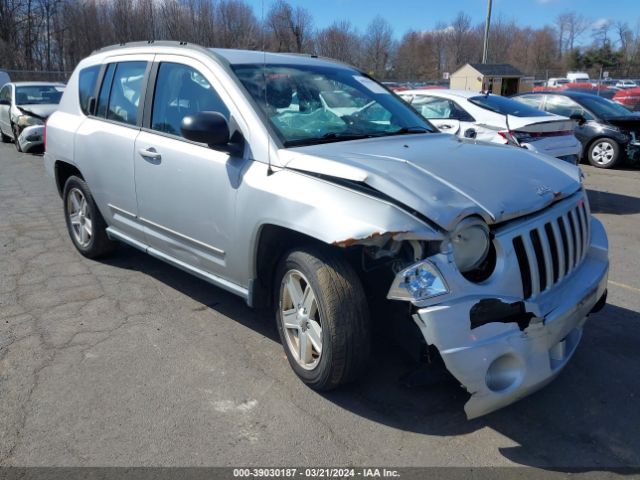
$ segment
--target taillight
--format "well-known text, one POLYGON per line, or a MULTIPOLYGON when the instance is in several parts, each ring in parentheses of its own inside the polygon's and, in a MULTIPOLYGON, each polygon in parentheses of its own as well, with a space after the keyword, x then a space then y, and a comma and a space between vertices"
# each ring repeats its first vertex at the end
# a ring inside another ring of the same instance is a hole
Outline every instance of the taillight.
POLYGON ((498 131, 498 134, 505 140, 505 144, 516 145, 514 146, 519 146, 519 144, 518 139, 514 136, 514 132, 505 130, 503 131, 498 131))

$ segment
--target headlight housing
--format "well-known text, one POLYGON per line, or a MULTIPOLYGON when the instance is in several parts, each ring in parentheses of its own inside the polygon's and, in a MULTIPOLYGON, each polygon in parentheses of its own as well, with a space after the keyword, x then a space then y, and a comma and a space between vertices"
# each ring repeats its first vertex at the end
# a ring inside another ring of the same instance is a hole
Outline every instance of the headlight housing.
POLYGON ((398 273, 396 275, 387 296, 388 299, 396 300, 415 301, 423 300, 448 293, 449 289, 444 279, 441 274, 435 266, 427 260, 423 260, 404 269, 398 273))
POLYGON ((20 115, 17 120, 17 123, 19 127, 24 128, 30 126, 39 125, 43 125, 44 123, 41 119, 28 115, 20 115))
POLYGON ((488 256, 491 244, 491 240, 487 224, 482 220, 478 218, 467 218, 460 222, 451 235, 451 242, 454 260, 458 269, 463 273, 469 272, 479 267, 485 260, 488 256))

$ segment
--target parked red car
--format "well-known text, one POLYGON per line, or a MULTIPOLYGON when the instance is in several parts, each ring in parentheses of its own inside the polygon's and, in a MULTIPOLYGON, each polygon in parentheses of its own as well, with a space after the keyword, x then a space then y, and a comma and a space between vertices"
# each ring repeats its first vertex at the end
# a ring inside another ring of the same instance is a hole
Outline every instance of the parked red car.
POLYGON ((614 96, 612 100, 624 106, 630 110, 635 111, 640 110, 640 87, 634 88, 619 90, 614 96))

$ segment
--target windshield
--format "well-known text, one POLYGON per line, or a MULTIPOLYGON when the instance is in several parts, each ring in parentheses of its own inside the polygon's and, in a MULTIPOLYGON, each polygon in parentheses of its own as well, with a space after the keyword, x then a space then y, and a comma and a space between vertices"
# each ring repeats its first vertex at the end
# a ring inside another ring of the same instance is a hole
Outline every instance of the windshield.
POLYGON ((438 131, 407 105, 378 83, 352 69, 309 65, 239 64, 232 67, 237 76, 264 113, 285 147, 299 146, 381 136, 438 131))
POLYGON ((22 105, 53 104, 58 104, 63 92, 63 88, 50 85, 41 85, 37 86, 26 86, 16 87, 16 105, 22 105))
POLYGON ((510 115, 520 117, 538 117, 549 116, 549 114, 518 101, 497 95, 483 95, 469 98, 470 102, 482 108, 504 115, 510 115))
POLYGON ((593 95, 594 96, 583 96, 580 100, 581 104, 586 108, 590 110, 599 117, 603 118, 621 116, 633 115, 628 109, 619 104, 607 99, 593 95))

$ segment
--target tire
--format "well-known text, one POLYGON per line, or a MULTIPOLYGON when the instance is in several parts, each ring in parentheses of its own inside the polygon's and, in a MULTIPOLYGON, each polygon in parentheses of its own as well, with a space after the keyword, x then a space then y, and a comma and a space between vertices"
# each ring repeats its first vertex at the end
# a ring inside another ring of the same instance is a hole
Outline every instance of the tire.
POLYGON ((115 247, 115 243, 108 238, 106 231, 107 226, 94 201, 87 185, 81 177, 71 176, 66 181, 63 191, 63 199, 65 219, 70 237, 77 250, 84 256, 88 258, 97 258, 111 253, 115 247))
POLYGON ((617 165, 620 159, 620 146, 615 140, 608 138, 597 138, 590 146, 588 150, 587 157, 591 165, 596 167, 605 169, 612 168, 617 165))
POLYGON ((323 391, 330 390, 356 379, 366 366, 371 348, 369 313, 364 290, 356 273, 345 260, 327 248, 306 248, 292 251, 284 256, 276 271, 275 305, 277 326, 281 341, 291 367, 301 380, 315 390, 323 391), (307 299, 308 310, 296 307, 304 305, 303 301, 296 303, 290 281, 298 284, 297 296, 299 300, 307 299), (301 353, 301 345, 306 345, 305 354, 301 353), (316 348, 319 339, 320 349, 316 348), (301 334, 304 340, 301 344, 301 334))
POLYGON ((11 137, 7 135, 5 135, 3 131, 0 128, 0 141, 3 143, 8 143, 11 141, 11 137))
POLYGON ((18 139, 19 135, 17 128, 15 125, 12 125, 12 130, 14 137, 14 144, 18 152, 22 152, 18 139))

